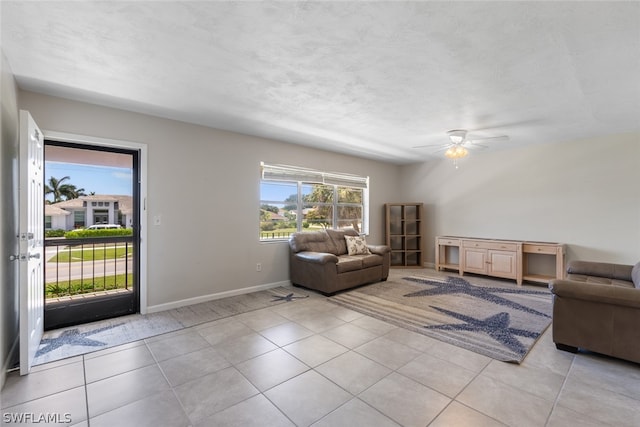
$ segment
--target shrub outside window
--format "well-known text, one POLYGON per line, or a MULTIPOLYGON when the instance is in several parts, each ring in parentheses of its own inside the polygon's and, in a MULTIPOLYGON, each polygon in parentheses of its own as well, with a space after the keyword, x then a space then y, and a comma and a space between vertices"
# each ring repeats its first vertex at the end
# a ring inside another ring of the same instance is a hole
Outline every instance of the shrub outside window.
POLYGON ((368 207, 367 203, 368 193, 368 177, 361 177, 352 175, 324 172, 288 166, 262 164, 262 177, 260 189, 260 241, 287 240, 291 234, 298 231, 314 231, 329 228, 353 228, 362 234, 368 234, 368 207))

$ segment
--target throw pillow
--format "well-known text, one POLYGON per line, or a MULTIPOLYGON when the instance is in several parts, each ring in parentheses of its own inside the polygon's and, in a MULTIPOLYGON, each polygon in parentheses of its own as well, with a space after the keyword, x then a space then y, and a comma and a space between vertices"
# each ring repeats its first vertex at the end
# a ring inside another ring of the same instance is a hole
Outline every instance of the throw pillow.
POLYGON ((346 245, 347 247, 348 255, 365 255, 371 253, 367 246, 365 237, 361 236, 345 236, 346 245))
POLYGON ((639 262, 634 265, 634 266, 632 270, 632 280, 636 288, 640 289, 640 262, 639 262))

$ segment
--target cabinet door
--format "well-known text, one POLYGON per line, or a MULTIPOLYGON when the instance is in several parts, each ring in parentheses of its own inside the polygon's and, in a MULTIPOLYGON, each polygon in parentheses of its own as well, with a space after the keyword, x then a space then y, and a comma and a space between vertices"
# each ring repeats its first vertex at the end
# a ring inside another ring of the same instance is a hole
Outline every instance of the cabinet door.
POLYGON ((463 271, 468 272, 482 274, 486 274, 487 270, 487 249, 464 248, 464 262, 463 271))
POLYGON ((488 274, 492 276, 513 279, 517 278, 517 257, 515 252, 494 250, 488 250, 488 274))

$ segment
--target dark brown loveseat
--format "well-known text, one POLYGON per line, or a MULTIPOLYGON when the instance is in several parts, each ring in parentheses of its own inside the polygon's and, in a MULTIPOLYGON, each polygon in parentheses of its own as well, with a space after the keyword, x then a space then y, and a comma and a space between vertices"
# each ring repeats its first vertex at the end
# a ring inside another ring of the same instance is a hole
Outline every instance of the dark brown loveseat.
POLYGON ((328 229, 323 231, 301 232, 294 233, 289 239, 290 253, 290 279, 293 285, 301 286, 319 291, 328 296, 342 290, 369 283, 386 280, 388 276, 390 263, 390 247, 382 245, 367 245, 370 254, 349 255, 346 242, 345 236, 358 237, 358 232, 353 229, 332 230, 328 229))
POLYGON ((580 261, 573 261, 568 264, 567 273, 567 280, 552 280, 549 285, 551 291, 554 295, 553 312, 553 341, 559 349, 575 352, 580 348, 635 362, 640 364, 640 262, 634 266, 617 264, 580 261))

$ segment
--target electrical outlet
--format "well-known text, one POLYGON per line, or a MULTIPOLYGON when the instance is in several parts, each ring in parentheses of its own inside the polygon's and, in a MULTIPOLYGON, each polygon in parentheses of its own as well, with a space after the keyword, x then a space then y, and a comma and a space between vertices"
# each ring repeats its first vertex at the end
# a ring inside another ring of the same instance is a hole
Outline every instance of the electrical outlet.
POLYGON ((262 267, 261 263, 257 263, 256 266, 256 270, 257 272, 261 272, 262 268, 262 267))

